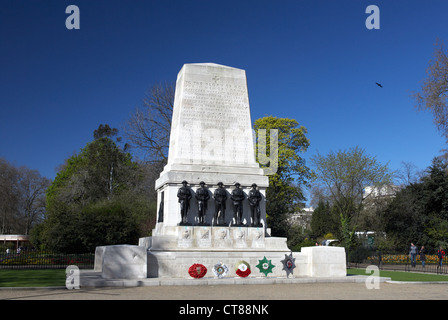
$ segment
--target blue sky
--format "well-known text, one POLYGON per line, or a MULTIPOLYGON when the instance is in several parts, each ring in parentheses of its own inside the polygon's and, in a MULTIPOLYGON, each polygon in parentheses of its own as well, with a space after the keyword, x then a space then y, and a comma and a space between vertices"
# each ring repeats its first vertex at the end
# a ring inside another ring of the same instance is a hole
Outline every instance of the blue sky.
POLYGON ((311 146, 304 156, 308 159, 317 152, 325 154, 329 151, 359 146, 394 170, 399 168, 401 161, 411 161, 420 169, 426 168, 445 146, 434 125, 430 114, 416 111, 410 93, 419 89, 437 38, 448 41, 448 0, 417 1, 407 0, 367 1, 363 0, 227 1, 199 0, 180 1, 170 0, 121 0, 72 1, 56 0, 1 0, 0 7, 0 155, 17 166, 25 165, 50 178, 55 178, 57 166, 93 139, 93 131, 103 122, 120 129, 141 101, 147 88, 157 82, 174 81, 184 63, 212 62, 247 70, 252 120, 268 115, 292 118, 307 128, 311 146), (80 30, 69 30, 65 27, 66 7, 73 4, 80 8, 80 30), (369 30, 365 27, 366 7, 373 4, 380 8, 380 30, 369 30), (375 82, 381 83, 383 88, 376 87, 375 82))

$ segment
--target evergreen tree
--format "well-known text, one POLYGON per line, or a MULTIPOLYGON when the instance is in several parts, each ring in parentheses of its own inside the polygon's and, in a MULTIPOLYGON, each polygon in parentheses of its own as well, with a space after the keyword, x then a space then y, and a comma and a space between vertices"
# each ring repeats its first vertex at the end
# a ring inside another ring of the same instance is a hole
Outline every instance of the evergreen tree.
POLYGON ((338 217, 334 213, 328 201, 320 200, 316 208, 313 213, 311 223, 311 229, 314 236, 322 236, 328 233, 335 233, 339 230, 338 225, 339 224, 338 217))
POLYGON ((140 225, 144 222, 155 217, 155 207, 148 198, 148 193, 144 186, 144 171, 138 163, 133 162, 130 154, 122 150, 110 137, 116 135, 116 129, 112 129, 107 125, 95 130, 95 140, 89 143, 77 154, 69 158, 64 166, 59 172, 47 191, 46 219, 42 227, 37 228, 34 237, 40 243, 52 250, 68 252, 92 252, 96 246, 113 244, 136 243, 142 231, 140 225))
POLYGON ((426 175, 417 183, 411 184, 397 193, 396 197, 388 206, 385 213, 385 220, 386 230, 388 238, 393 238, 397 244, 398 249, 405 250, 411 242, 434 249, 440 246, 448 247, 448 181, 447 166, 440 158, 434 158, 431 165, 427 170, 426 175))

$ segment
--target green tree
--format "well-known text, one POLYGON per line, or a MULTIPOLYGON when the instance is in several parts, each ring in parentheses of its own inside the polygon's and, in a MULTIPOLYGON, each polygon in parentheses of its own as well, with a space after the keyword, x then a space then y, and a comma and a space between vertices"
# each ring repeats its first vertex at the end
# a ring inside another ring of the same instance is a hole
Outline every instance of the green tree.
POLYGON ((67 204, 77 204, 83 206, 93 201, 105 198, 110 199, 115 193, 119 193, 125 190, 130 190, 135 185, 138 169, 136 164, 132 162, 130 154, 122 151, 118 147, 110 138, 102 137, 91 142, 77 154, 68 159, 63 170, 59 171, 54 181, 47 192, 47 210, 50 209, 55 201, 60 201, 67 204))
POLYGON ((320 184, 322 190, 326 193, 325 198, 330 200, 331 205, 339 217, 340 225, 338 235, 348 248, 353 241, 353 236, 356 226, 356 222, 353 218, 357 218, 363 207, 363 202, 368 198, 364 197, 364 187, 369 186, 379 189, 386 185, 390 185, 392 180, 392 175, 389 170, 387 165, 383 165, 377 161, 375 157, 368 155, 362 148, 356 147, 348 150, 341 150, 323 155, 318 154, 311 159, 316 173, 316 183, 320 184))
POLYGON ((110 137, 116 134, 116 130, 110 130, 104 125, 95 131, 95 140, 89 143, 78 153, 68 159, 47 191, 47 212, 44 226, 37 229, 35 237, 49 249, 68 252, 93 250, 95 246, 110 244, 128 243, 132 240, 133 244, 139 238, 135 235, 142 234, 141 223, 146 223, 150 219, 155 219, 155 207, 147 195, 145 184, 145 169, 137 163, 133 162, 130 154, 122 150, 110 137))
POLYGON ((114 128, 112 128, 107 124, 100 124, 100 126, 95 130, 93 134, 95 140, 98 139, 105 137, 107 137, 112 138, 112 137, 117 135, 118 133, 118 129, 114 128))
POLYGON ((441 158, 437 157, 433 159, 431 166, 427 170, 427 175, 421 179, 423 186, 423 198, 424 202, 423 206, 423 210, 431 214, 434 214, 443 219, 448 220, 448 174, 447 170, 448 166, 441 158))
POLYGON ((384 214, 386 221, 386 230, 388 237, 394 239, 397 244, 399 249, 405 250, 411 242, 425 246, 429 248, 436 248, 441 245, 446 248, 448 245, 447 239, 448 233, 448 180, 447 165, 439 158, 434 158, 431 165, 426 171, 426 175, 421 178, 419 182, 411 184, 401 190, 387 207, 384 214))
POLYGON ((337 232, 337 227, 338 218, 331 206, 329 202, 327 201, 320 200, 316 208, 313 213, 311 223, 311 229, 314 236, 322 236, 328 233, 333 233, 337 232))
POLYGON ((271 162, 260 161, 264 155, 258 151, 257 156, 257 160, 260 164, 262 168, 276 168, 275 172, 270 171, 269 180, 269 186, 266 191, 266 208, 268 223, 274 235, 281 236, 287 236, 289 226, 288 221, 288 215, 300 210, 299 206, 305 198, 302 190, 302 186, 306 185, 312 174, 309 168, 305 165, 305 161, 301 156, 307 149, 309 145, 309 141, 306 135, 307 131, 305 127, 299 125, 297 121, 293 119, 281 118, 270 116, 255 120, 254 127, 257 139, 257 150, 263 144, 261 149, 265 150, 268 154, 267 159, 271 159, 271 162), (271 141, 270 130, 276 130, 276 141, 271 141), (267 137, 260 136, 266 133, 267 137), (274 154, 278 154, 277 158, 274 154))

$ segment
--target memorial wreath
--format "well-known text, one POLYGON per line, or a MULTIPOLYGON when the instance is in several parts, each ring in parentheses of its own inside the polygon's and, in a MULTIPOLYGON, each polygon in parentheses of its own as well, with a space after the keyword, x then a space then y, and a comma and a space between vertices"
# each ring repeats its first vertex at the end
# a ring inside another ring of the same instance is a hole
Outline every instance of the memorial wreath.
POLYGON ((194 264, 189 268, 188 272, 192 278, 200 278, 204 277, 207 272, 207 268, 204 265, 200 264, 194 264))
POLYGON ((246 277, 250 275, 251 271, 249 263, 248 263, 245 261, 238 261, 235 266, 235 270, 236 274, 240 277, 246 277))
POLYGON ((213 268, 213 272, 218 278, 222 278, 227 275, 228 271, 228 267, 224 264, 220 262, 220 263, 215 264, 213 268))
POLYGON ((267 258, 265 257, 261 260, 259 260, 259 262, 257 266, 256 266, 259 270, 260 272, 265 274, 266 277, 268 273, 272 273, 272 269, 275 267, 271 262, 271 260, 267 260, 267 258))

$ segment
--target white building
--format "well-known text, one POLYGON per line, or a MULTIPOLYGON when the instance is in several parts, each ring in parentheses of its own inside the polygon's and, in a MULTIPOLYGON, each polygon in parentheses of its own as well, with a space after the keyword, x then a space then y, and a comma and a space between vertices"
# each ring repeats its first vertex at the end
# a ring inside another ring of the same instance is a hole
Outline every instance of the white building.
POLYGON ((295 213, 294 214, 290 216, 289 221, 293 224, 299 225, 300 226, 305 229, 310 229, 310 225, 312 217, 313 211, 314 213, 314 208, 312 207, 308 207, 310 208, 303 208, 301 212, 295 213))
POLYGON ((369 197, 371 198, 390 197, 394 197, 399 190, 400 190, 400 186, 390 185, 385 185, 380 188, 373 186, 366 186, 363 191, 363 199, 365 199, 369 197))
POLYGON ((14 243, 15 248, 18 249, 19 247, 24 245, 27 246, 30 244, 29 235, 12 235, 6 234, 8 235, 2 234, 0 234, 0 243, 6 246, 7 243, 14 243))

